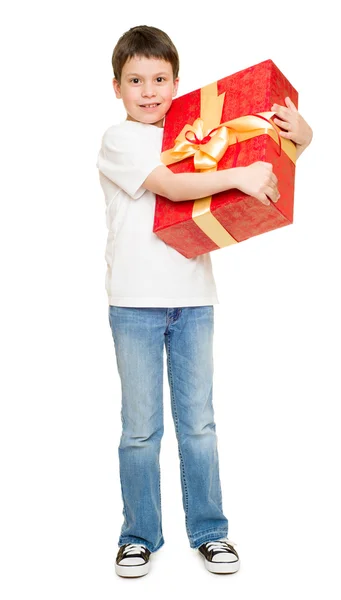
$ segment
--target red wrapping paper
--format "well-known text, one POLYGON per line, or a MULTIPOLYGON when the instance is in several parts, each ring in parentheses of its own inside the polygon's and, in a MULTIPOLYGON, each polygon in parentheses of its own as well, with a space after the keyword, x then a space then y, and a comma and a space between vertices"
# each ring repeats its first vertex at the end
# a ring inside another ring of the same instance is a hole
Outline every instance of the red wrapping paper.
MULTIPOLYGON (((266 206, 256 199, 235 189, 212 195, 210 211, 237 242, 289 224, 293 222, 293 212, 295 165, 274 140, 267 133, 256 137, 240 142, 238 157, 235 166, 247 166, 257 161, 271 162, 278 181, 278 188, 281 196, 277 203, 266 206)), ((271 106, 275 103, 285 105, 284 99, 287 95, 298 106, 298 93, 271 59, 267 60, 217 81, 218 94, 225 92, 225 97, 221 119, 222 123, 242 116, 271 110, 271 106)), ((189 259, 220 248, 192 220, 193 201, 173 202, 157 194, 153 230, 161 239, 189 259)), ((193 124, 194 120, 200 117, 200 88, 174 100, 167 114, 165 121, 162 151, 172 149, 177 137, 185 124, 193 124)), ((174 173, 187 172, 195 172, 193 156, 168 166, 174 173)), ((237 145, 231 145, 218 163, 217 169, 227 169, 233 166, 237 145)))

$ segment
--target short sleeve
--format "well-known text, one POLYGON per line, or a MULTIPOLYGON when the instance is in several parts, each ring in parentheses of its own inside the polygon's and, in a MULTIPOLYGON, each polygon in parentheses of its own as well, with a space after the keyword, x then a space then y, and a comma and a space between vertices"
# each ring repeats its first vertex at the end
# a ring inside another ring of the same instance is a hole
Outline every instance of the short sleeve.
POLYGON ((136 123, 129 123, 125 126, 114 126, 108 129, 103 136, 101 148, 98 157, 96 166, 104 175, 134 199, 138 199, 145 191, 141 186, 144 181, 155 168, 163 164, 161 160, 161 154, 162 130, 153 126, 136 123), (159 130, 154 132, 154 128, 159 130))

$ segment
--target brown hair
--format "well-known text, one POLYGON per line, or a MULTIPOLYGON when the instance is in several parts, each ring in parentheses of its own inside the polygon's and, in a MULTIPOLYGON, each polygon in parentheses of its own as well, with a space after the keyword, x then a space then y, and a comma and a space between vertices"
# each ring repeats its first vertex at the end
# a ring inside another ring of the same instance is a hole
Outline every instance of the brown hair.
POLYGON ((168 35, 158 28, 144 25, 134 27, 130 29, 120 37, 114 49, 112 57, 112 64, 115 78, 120 83, 123 66, 129 59, 135 56, 143 56, 147 58, 155 58, 164 60, 168 62, 172 65, 174 79, 178 77, 179 67, 179 58, 178 53, 173 43, 168 35))

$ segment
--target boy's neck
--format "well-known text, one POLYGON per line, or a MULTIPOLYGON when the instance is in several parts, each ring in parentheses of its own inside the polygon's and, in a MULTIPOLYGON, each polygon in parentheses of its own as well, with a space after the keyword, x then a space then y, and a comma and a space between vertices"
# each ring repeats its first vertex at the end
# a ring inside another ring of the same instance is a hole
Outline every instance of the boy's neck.
POLYGON ((128 113, 126 119, 128 121, 136 122, 144 124, 146 124, 154 126, 161 128, 163 128, 164 121, 164 117, 162 121, 158 121, 157 123, 144 123, 141 121, 137 121, 137 120, 132 118, 128 113))

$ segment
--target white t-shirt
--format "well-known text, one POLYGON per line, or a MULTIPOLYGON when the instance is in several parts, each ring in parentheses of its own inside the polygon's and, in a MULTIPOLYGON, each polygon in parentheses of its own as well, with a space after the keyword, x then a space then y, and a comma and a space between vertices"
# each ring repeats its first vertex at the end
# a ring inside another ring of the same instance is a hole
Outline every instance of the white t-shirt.
POLYGON ((160 159, 163 133, 163 129, 156 126, 132 121, 125 121, 107 129, 103 136, 96 166, 99 170, 100 183, 105 194, 108 235, 105 255, 107 270, 105 283, 110 305, 133 307, 179 307, 219 304, 209 253, 188 259, 159 238, 153 231, 155 204, 155 194, 141 187, 142 183, 155 168, 163 164, 160 159))

